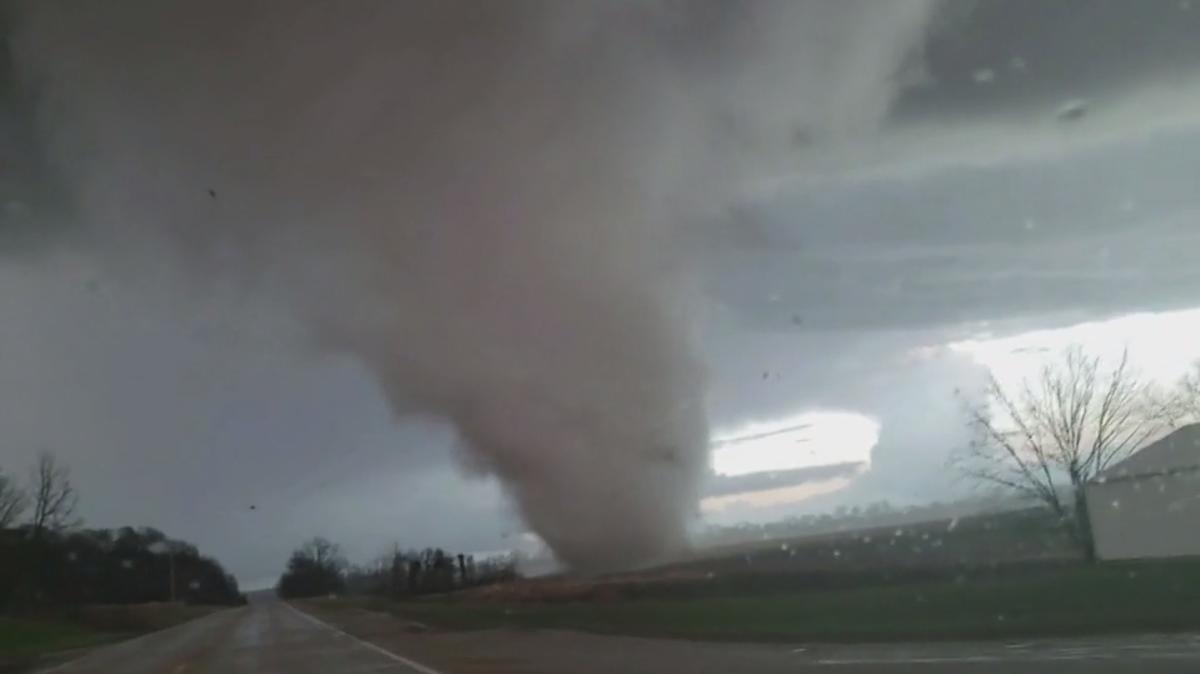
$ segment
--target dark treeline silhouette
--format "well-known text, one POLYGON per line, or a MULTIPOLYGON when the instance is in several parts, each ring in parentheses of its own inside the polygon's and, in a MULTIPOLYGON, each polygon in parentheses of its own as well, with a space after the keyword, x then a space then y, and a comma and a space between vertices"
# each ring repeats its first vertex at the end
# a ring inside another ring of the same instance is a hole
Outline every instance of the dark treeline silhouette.
POLYGON ((27 485, 23 487, 14 479, 0 472, 0 612, 14 613, 92 604, 127 604, 173 600, 201 604, 234 604, 243 602, 236 580, 215 560, 201 555, 193 544, 169 538, 154 528, 81 529, 75 512, 78 498, 67 468, 58 463, 52 454, 42 453, 31 471, 27 485))
POLYGON ((278 582, 277 591, 280 596, 286 598, 308 597, 342 593, 345 587, 345 577, 346 561, 341 555, 339 546, 321 537, 316 537, 307 542, 292 553, 285 571, 278 582))
POLYGON ((193 545, 170 539, 154 528, 118 528, 45 533, 34 539, 29 528, 0 531, 0 605, 18 609, 49 605, 118 604, 176 600, 191 603, 214 604, 236 604, 242 601, 236 580, 213 559, 202 556, 193 545))
POLYGON ((277 587, 279 594, 285 598, 340 594, 353 594, 397 598, 445 592, 510 580, 517 577, 514 557, 506 555, 476 559, 473 555, 449 553, 439 548, 428 548, 421 551, 403 551, 398 548, 366 565, 347 565, 337 546, 320 537, 308 542, 293 553, 277 587))

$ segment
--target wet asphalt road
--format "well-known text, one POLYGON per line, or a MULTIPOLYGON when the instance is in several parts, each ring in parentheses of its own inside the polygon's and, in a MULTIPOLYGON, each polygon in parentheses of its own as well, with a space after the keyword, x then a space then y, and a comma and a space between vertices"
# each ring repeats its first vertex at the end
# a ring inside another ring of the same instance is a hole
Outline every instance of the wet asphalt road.
POLYGON ((440 674, 436 671, 349 636, 279 601, 271 601, 219 612, 182 625, 93 651, 82 658, 41 672, 63 674, 321 674, 333 673, 360 674, 440 674))
POLYGON ((893 674, 919 672, 986 674, 1083 674, 1195 674, 1200 672, 1200 635, 1169 635, 1016 642, 864 645, 725 644, 593 635, 562 631, 490 631, 403 635, 389 616, 362 612, 357 619, 346 618, 345 629, 372 639, 366 642, 282 602, 270 601, 216 613, 190 623, 96 650, 80 659, 41 672, 64 674, 414 674, 514 674, 522 671, 549 674, 651 673, 711 674, 743 672, 818 672, 844 674, 893 674))

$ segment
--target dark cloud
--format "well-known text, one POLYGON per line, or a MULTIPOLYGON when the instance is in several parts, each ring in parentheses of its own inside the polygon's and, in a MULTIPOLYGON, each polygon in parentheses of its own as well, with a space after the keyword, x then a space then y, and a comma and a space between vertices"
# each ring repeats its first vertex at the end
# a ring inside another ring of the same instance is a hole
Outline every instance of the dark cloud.
POLYGON ((1191 77, 1200 65, 1200 8, 1193 8, 1188 0, 1061 0, 1053 2, 1038 0, 966 0, 944 3, 940 19, 924 45, 922 65, 924 76, 919 86, 909 87, 897 102, 894 115, 897 120, 989 114, 1015 109, 1039 109, 1048 115, 1071 99, 1094 99, 1098 105, 1130 88, 1144 86, 1148 80, 1191 77))
MULTIPOLYGON (((1031 318, 1078 312, 1099 316, 1135 310, 1181 308, 1200 299, 1200 271, 1188 263, 1190 252, 1200 246, 1200 205, 1190 178, 1200 172, 1200 132, 1179 131, 1121 144, 1090 148, 1068 155, 979 167, 951 168, 909 176, 824 181, 801 187, 755 212, 758 243, 750 246, 739 234, 711 249, 709 279, 713 294, 762 328, 788 331, 913 328, 1025 317, 1031 318)), ((731 221, 727 227, 740 232, 744 218, 731 221)))

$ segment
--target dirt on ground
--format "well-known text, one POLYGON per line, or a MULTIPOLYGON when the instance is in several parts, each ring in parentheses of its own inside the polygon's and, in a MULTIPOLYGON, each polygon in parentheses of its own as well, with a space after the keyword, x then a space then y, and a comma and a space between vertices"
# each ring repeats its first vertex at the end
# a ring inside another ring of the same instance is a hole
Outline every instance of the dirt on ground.
POLYGON ((969 670, 978 674, 1009 674, 1050 671, 1069 674, 1191 673, 1200 661, 1200 635, 1156 635, 1006 642, 952 642, 842 645, 813 643, 759 644, 659 639, 589 634, 564 630, 524 630, 502 629, 450 632, 412 628, 394 616, 360 609, 325 610, 305 604, 305 610, 353 636, 442 672, 457 674, 726 674, 740 672, 767 674, 838 671, 847 674, 955 673, 969 670))
POLYGON ((795 647, 777 645, 716 643, 598 635, 562 630, 530 630, 496 629, 459 632, 432 630, 411 625, 391 615, 360 609, 324 610, 305 604, 305 610, 354 636, 437 669, 458 674, 587 674, 687 672, 695 674, 727 674, 731 672, 794 672, 795 661, 788 656, 795 647))

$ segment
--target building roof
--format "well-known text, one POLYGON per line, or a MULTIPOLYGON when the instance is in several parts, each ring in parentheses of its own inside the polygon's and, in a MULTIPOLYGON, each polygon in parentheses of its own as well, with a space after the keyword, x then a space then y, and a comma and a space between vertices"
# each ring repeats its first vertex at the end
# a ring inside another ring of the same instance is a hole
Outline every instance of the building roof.
POLYGON ((1103 480, 1161 475, 1182 471, 1200 470, 1200 423, 1194 423, 1177 429, 1164 437, 1139 450, 1123 461, 1107 468, 1098 475, 1098 479, 1103 480))

